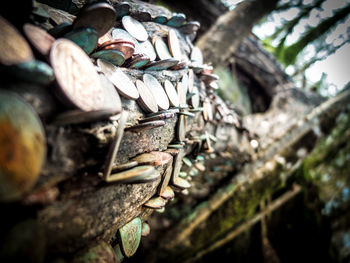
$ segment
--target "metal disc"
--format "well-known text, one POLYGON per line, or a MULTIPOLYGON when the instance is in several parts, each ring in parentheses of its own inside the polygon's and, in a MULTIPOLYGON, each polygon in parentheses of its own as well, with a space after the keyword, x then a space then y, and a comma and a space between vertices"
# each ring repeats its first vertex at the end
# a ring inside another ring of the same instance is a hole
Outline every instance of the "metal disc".
POLYGON ((154 44, 156 52, 160 60, 164 60, 172 58, 172 57, 169 51, 168 47, 161 37, 159 37, 155 40, 154 44))
POLYGON ((122 19, 122 23, 124 28, 135 38, 140 41, 146 41, 148 38, 148 34, 146 30, 142 24, 141 23, 130 16, 124 16, 122 19))
POLYGON ((171 58, 169 59, 162 60, 158 61, 155 61, 151 63, 147 66, 146 70, 155 71, 159 71, 168 69, 178 64, 179 62, 178 60, 171 58))
POLYGON ((29 45, 22 35, 18 32, 16 28, 10 24, 7 20, 0 16, 0 63, 4 65, 13 65, 21 63, 28 62, 34 59, 34 56, 31 49, 29 45))
MULTIPOLYGON (((163 195, 167 188, 172 175, 172 165, 169 165, 168 166, 165 171, 162 177, 162 180, 160 184, 159 185, 157 192, 160 196, 164 197, 163 195)), ((172 164, 172 158, 173 160, 172 156, 169 162, 171 164, 172 164)), ((170 198, 166 198, 164 199, 168 199, 170 198)), ((170 153, 169 155, 171 156, 170 153)))
POLYGON ((40 120, 33 108, 12 92, 0 91, 0 181, 0 201, 12 201, 20 198, 22 194, 26 192, 32 188, 38 179, 40 171, 45 159, 46 145, 44 130, 40 120))
POLYGON ((172 17, 171 17, 167 23, 168 26, 175 27, 179 27, 183 25, 186 21, 186 17, 185 14, 181 13, 174 13, 172 17))
POLYGON ((102 71, 105 75, 115 86, 120 94, 128 99, 130 99, 135 100, 139 98, 139 94, 137 89, 134 84, 128 76, 119 68, 108 62, 102 60, 98 60, 97 62, 102 71))
POLYGON ((112 172, 118 172, 130 169, 135 167, 139 165, 140 164, 136 161, 131 161, 123 164, 113 165, 112 170, 112 172))
POLYGON ((155 209, 159 209, 165 206, 167 202, 166 200, 160 197, 155 197, 149 200, 145 203, 143 205, 148 208, 155 209))
POLYGON ((101 110, 87 111, 77 110, 73 110, 64 112, 60 114, 54 119, 52 123, 56 125, 62 125, 75 124, 93 122, 104 120, 108 119, 108 117, 117 113, 118 113, 111 109, 105 109, 101 110))
POLYGON ((203 56, 201 51, 198 47, 194 46, 196 47, 193 47, 191 54, 191 61, 198 63, 200 65, 204 64, 203 63, 203 56))
POLYGON ((128 61, 125 66, 131 68, 141 68, 145 66, 149 63, 150 59, 147 57, 142 55, 138 56, 137 54, 137 57, 131 58, 132 59, 128 61))
POLYGON ((150 227, 148 223, 144 222, 142 225, 142 236, 148 236, 150 233, 151 228, 150 227))
POLYGON ((158 120, 156 121, 152 121, 141 123, 137 125, 136 125, 126 128, 126 130, 136 132, 140 132, 152 129, 166 125, 164 124, 166 123, 162 120, 158 120))
POLYGON ((145 55, 149 57, 150 61, 154 61, 156 59, 156 55, 157 56, 153 46, 151 42, 147 40, 145 41, 140 43, 140 48, 141 46, 142 51, 145 55))
POLYGON ((66 39, 60 39, 55 41, 50 52, 50 61, 62 94, 67 102, 83 110, 88 111, 100 109, 103 105, 104 97, 104 91, 97 73, 90 59, 83 50, 71 41, 66 39))
POLYGON ((116 66, 120 66, 121 65, 125 62, 125 58, 123 53, 117 50, 99 50, 90 56, 97 59, 98 58, 110 63, 116 66))
POLYGON ((105 91, 105 96, 103 106, 104 109, 110 109, 117 113, 122 111, 122 103, 119 95, 114 86, 108 79, 106 79, 108 78, 101 73, 99 75, 101 83, 105 91))
POLYGON ((106 182, 128 183, 144 183, 151 182, 157 180, 160 176, 159 172, 155 170, 153 166, 137 166, 137 167, 117 173, 111 174, 107 179, 106 177, 106 182))
POLYGON ((142 154, 137 156, 132 159, 132 160, 137 162, 142 165, 153 165, 156 161, 157 157, 154 154, 150 153, 144 153, 142 154))
POLYGON ((158 106, 155 98, 152 92, 141 80, 137 80, 136 82, 136 86, 138 90, 140 96, 137 101, 141 107, 141 108, 147 112, 152 112, 154 113, 158 111, 158 106))
POLYGON ((174 86, 173 85, 169 80, 165 80, 164 84, 164 88, 168 96, 171 106, 178 107, 179 105, 179 97, 174 86))
POLYGON ((158 106, 160 110, 167 110, 169 107, 169 100, 163 88, 156 78, 149 74, 144 74, 143 76, 143 80, 146 85, 150 88, 156 100, 158 106))
POLYGON ((176 33, 174 29, 170 29, 168 33, 168 43, 171 53, 175 59, 181 60, 182 58, 182 53, 180 47, 180 43, 176 33))
POLYGON ((186 98, 186 93, 183 87, 183 84, 180 82, 178 82, 176 87, 179 99, 179 103, 181 107, 185 107, 187 105, 186 98))
POLYGON ((178 188, 183 189, 187 189, 191 187, 191 184, 186 180, 182 178, 178 177, 174 180, 172 181, 174 182, 172 182, 174 186, 176 186, 178 188))
POLYGON ((167 200, 170 200, 174 198, 175 196, 175 194, 173 190, 170 186, 167 186, 161 195, 161 197, 162 197, 167 200))
POLYGON ((140 243, 141 239, 142 225, 142 221, 140 217, 137 217, 132 220, 119 229, 118 232, 119 235, 121 248, 123 253, 126 257, 130 257, 134 255, 140 243))
POLYGON ((180 115, 179 118, 177 125, 177 131, 176 136, 177 134, 177 139, 181 142, 185 140, 186 128, 186 120, 184 115, 180 115))
POLYGON ((185 34, 191 34, 195 33, 199 30, 200 26, 200 23, 197 21, 189 21, 191 22, 187 22, 185 25, 181 26, 180 31, 184 33, 185 34))
POLYGON ((23 30, 27 38, 35 49, 43 56, 48 56, 53 43, 54 43, 55 39, 54 37, 53 37, 48 33, 44 30, 37 26, 27 23, 23 25, 23 30))
POLYGON ((75 28, 88 27, 92 28, 97 31, 99 37, 100 37, 107 33, 108 30, 114 26, 116 19, 116 13, 114 8, 110 4, 99 2, 101 3, 96 3, 89 6, 81 11, 76 18, 73 23, 73 27, 75 28))
POLYGON ((96 47, 98 42, 98 38, 97 31, 91 28, 78 28, 66 34, 64 37, 72 41, 80 47, 88 54, 90 54, 96 47))

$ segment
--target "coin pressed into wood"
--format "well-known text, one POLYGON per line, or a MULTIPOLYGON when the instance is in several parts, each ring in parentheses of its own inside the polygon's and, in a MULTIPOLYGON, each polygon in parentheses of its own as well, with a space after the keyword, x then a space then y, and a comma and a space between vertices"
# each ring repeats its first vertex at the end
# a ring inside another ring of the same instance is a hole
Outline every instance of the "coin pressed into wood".
POLYGON ((106 182, 124 183, 126 184, 143 183, 152 182, 158 179, 160 176, 159 172, 155 170, 153 166, 148 166, 144 165, 146 166, 138 166, 131 169, 127 170, 117 173, 112 174, 107 178, 106 182))
POLYGON ((176 87, 179 99, 179 104, 181 107, 185 107, 187 105, 186 98, 186 93, 184 89, 183 84, 180 82, 178 82, 176 87))
POLYGON ((172 58, 172 57, 169 51, 168 47, 161 37, 159 37, 155 40, 154 44, 156 52, 160 60, 163 60, 172 58))
POLYGON ((172 83, 168 80, 165 80, 164 84, 164 88, 168 96, 170 103, 171 106, 178 107, 180 102, 179 103, 179 98, 178 93, 177 93, 175 88, 172 83))
POLYGON ((112 64, 116 66, 120 66, 121 65, 125 62, 125 58, 123 53, 117 50, 99 50, 90 56, 96 59, 101 59, 112 64))
POLYGON ((161 197, 162 197, 167 200, 170 200, 174 198, 175 196, 175 194, 173 190, 170 186, 167 186, 161 195, 161 197))
POLYGON ((176 115, 175 114, 174 112, 167 112, 165 113, 160 113, 156 115, 144 118, 145 119, 140 119, 139 121, 140 123, 152 121, 159 120, 164 120, 172 118, 176 115))
POLYGON ((136 82, 136 86, 138 90, 140 96, 137 101, 141 108, 147 112, 152 112, 154 113, 158 111, 158 106, 155 98, 152 92, 141 80, 137 80, 136 82))
POLYGON ((167 202, 168 201, 160 197, 155 197, 149 200, 145 203, 143 205, 148 208, 154 209, 158 209, 163 208, 166 204, 167 202))
POLYGON ((171 17, 167 23, 168 26, 175 27, 181 27, 186 21, 186 15, 182 13, 174 13, 172 17, 171 17))
POLYGON ((104 91, 97 73, 90 59, 82 49, 68 39, 60 39, 55 41, 50 52, 50 60, 56 79, 65 102, 75 106, 82 110, 88 111, 101 109, 103 107, 104 97, 104 91))
POLYGON ((23 30, 27 38, 35 49, 43 56, 46 57, 49 55, 51 47, 55 40, 55 38, 53 37, 48 33, 44 30, 37 26, 27 23, 23 25, 23 30))
POLYGON ((144 236, 144 237, 149 235, 150 233, 151 228, 150 227, 148 223, 144 222, 142 225, 142 236, 144 236))
POLYGON ((60 125, 77 124, 83 123, 94 122, 108 119, 109 116, 117 114, 119 112, 116 112, 112 109, 103 109, 101 110, 86 111, 78 110, 72 110, 64 112, 60 114, 54 119, 52 123, 56 125, 60 125))
MULTIPOLYGON (((167 165, 168 165, 162 177, 162 180, 157 190, 158 195, 165 197, 163 195, 167 188, 172 175, 172 158, 173 160, 172 156, 171 159, 167 165)), ((169 198, 164 198, 167 199, 169 198)))
POLYGON ((18 32, 16 28, 10 24, 7 20, 0 16, 0 63, 7 66, 12 65, 20 64, 21 63, 28 62, 34 59, 34 56, 31 49, 29 45, 22 35, 18 32))
POLYGON ((119 165, 114 164, 112 168, 112 172, 118 172, 130 169, 135 167, 139 165, 140 164, 136 161, 132 161, 122 164, 117 164, 119 165))
POLYGON ((180 43, 176 33, 174 29, 170 29, 168 35, 168 44, 171 52, 174 58, 180 60, 182 59, 182 51, 181 53, 180 43))
POLYGON ((133 68, 137 68, 135 69, 141 68, 145 66, 149 63, 150 59, 146 56, 142 54, 135 54, 137 55, 133 55, 125 64, 126 67, 133 68))
POLYGON ((82 10, 74 21, 73 26, 75 28, 79 28, 88 27, 92 28, 97 31, 99 37, 100 37, 107 33, 109 29, 113 27, 115 23, 116 19, 116 13, 114 8, 110 4, 99 2, 101 3, 96 3, 89 6, 83 9, 82 10))
POLYGON ((121 250, 121 248, 119 244, 117 244, 117 245, 113 247, 114 253, 115 254, 115 258, 116 262, 114 263, 122 263, 123 259, 124 261, 124 256, 121 250))
POLYGON ((193 47, 191 54, 191 60, 194 62, 198 63, 200 65, 204 64, 203 63, 203 56, 201 51, 198 47, 194 46, 196 47, 193 47))
POLYGON ((154 61, 156 59, 156 55, 157 56, 153 46, 151 42, 147 40, 145 41, 141 43, 140 42, 140 46, 141 48, 143 53, 148 57, 149 57, 150 61, 154 61))
POLYGON ((144 74, 143 76, 143 80, 145 84, 149 87, 153 94, 156 100, 158 106, 160 110, 167 110, 169 107, 169 101, 167 96, 163 88, 156 78, 149 74, 144 74))
POLYGON ((148 38, 148 34, 146 30, 142 24, 141 23, 130 16, 124 16, 122 19, 122 23, 124 28, 135 38, 140 41, 146 41, 148 38))
POLYGON ((168 69, 173 67, 179 63, 179 61, 175 59, 171 58, 169 59, 162 60, 158 61, 155 61, 151 63, 147 66, 146 70, 155 71, 159 71, 168 69))
POLYGON ((119 68, 108 62, 102 60, 98 60, 97 62, 102 71, 105 75, 115 86, 120 94, 128 99, 130 99, 135 100, 139 98, 139 94, 137 89, 134 84, 128 76, 119 68))
POLYGON ((78 28, 66 34, 64 37, 72 41, 80 47, 88 54, 90 54, 96 47, 98 42, 98 38, 97 31, 91 28, 78 28))
POLYGON ((158 120, 156 121, 152 121, 141 123, 137 125, 131 126, 127 128, 126 129, 126 130, 134 132, 137 132, 144 131, 160 127, 165 125, 165 122, 162 120, 158 120))
POLYGON ((126 257, 130 257, 134 255, 136 252, 141 240, 142 225, 142 221, 140 217, 137 217, 132 220, 119 229, 118 232, 120 241, 121 249, 123 253, 126 257))
POLYGON ((102 85, 104 89, 105 98, 104 99, 103 108, 112 110, 116 113, 118 113, 122 111, 122 103, 119 95, 114 86, 107 78, 107 77, 103 75, 105 74, 99 73, 100 80, 102 85))
POLYGON ((178 177, 177 178, 172 181, 174 182, 172 182, 174 186, 178 188, 184 190, 182 189, 187 189, 191 187, 191 184, 186 180, 182 178, 178 177))
POLYGON ((150 153, 144 153, 142 154, 137 156, 132 159, 132 160, 137 162, 141 165, 153 165, 156 161, 157 157, 154 154, 150 153))

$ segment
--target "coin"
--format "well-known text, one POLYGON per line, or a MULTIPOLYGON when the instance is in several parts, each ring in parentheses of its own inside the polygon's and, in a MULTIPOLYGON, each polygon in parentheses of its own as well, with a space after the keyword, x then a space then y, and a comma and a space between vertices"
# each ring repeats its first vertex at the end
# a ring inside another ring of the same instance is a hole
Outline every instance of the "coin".
POLYGON ((117 164, 119 165, 114 164, 112 167, 112 172, 118 172, 130 169, 135 167, 139 165, 140 164, 136 161, 132 161, 122 164, 117 164))
POLYGON ((157 157, 154 154, 150 153, 144 153, 142 154, 137 156, 132 159, 132 160, 137 162, 141 165, 153 165, 156 161, 157 157))
POLYGON ((205 121, 209 121, 213 120, 213 113, 211 104, 209 99, 207 98, 206 98, 203 103, 203 108, 204 108, 203 112, 203 116, 205 121))
POLYGON ((121 65, 125 62, 125 58, 123 53, 117 50, 99 50, 90 56, 96 59, 100 59, 112 64, 116 66, 120 66, 121 65))
POLYGON ((135 38, 140 41, 146 41, 148 38, 148 34, 146 30, 142 24, 130 16, 124 16, 122 19, 122 23, 124 28, 135 38))
POLYGON ((119 3, 119 4, 115 6, 115 8, 117 15, 117 20, 120 20, 123 16, 128 15, 129 15, 131 6, 130 5, 128 2, 123 2, 119 3))
POLYGON ((182 61, 180 62, 176 65, 171 68, 173 70, 179 70, 181 69, 188 68, 189 64, 189 63, 185 61, 182 61))
POLYGON ((172 58, 172 57, 169 51, 168 47, 161 37, 157 37, 154 43, 155 49, 158 56, 160 60, 164 60, 172 58))
POLYGON ((147 40, 145 41, 141 43, 140 42, 140 46, 141 48, 143 53, 148 57, 149 57, 150 61, 154 61, 156 59, 156 55, 157 56, 153 46, 151 42, 147 40))
POLYGON ((171 149, 171 148, 174 149, 182 149, 185 147, 181 144, 169 144, 167 147, 171 149))
POLYGON ((167 110, 169 107, 169 101, 167 96, 163 88, 156 78, 149 74, 144 74, 143 76, 143 80, 145 84, 149 87, 153 94, 156 100, 158 106, 160 110, 167 110))
POLYGON ((140 217, 136 217, 118 230, 118 234, 120 241, 121 249, 123 253, 126 257, 130 257, 134 255, 136 252, 141 240, 142 225, 142 221, 140 217))
POLYGON ((34 56, 31 49, 29 45, 22 35, 18 32, 16 28, 10 24, 7 20, 0 16, 0 63, 4 65, 13 65, 21 63, 28 62, 34 59, 34 56))
POLYGON ((104 91, 97 73, 90 59, 82 49, 68 39, 59 39, 54 42, 50 54, 50 61, 54 71, 61 92, 64 97, 66 102, 86 111, 96 110, 101 108, 104 100, 104 91))
POLYGON ((187 95, 187 93, 189 90, 189 79, 188 74, 184 74, 182 78, 182 83, 185 94, 187 95))
POLYGON ((117 113, 122 111, 122 103, 119 95, 114 86, 108 79, 106 79, 108 78, 101 73, 99 75, 101 83, 104 89, 105 98, 104 99, 103 108, 106 109, 110 109, 117 113))
POLYGON ((175 196, 175 194, 173 190, 170 186, 167 186, 161 195, 161 197, 162 197, 167 200, 170 200, 174 198, 175 196))
POLYGON ((191 187, 191 184, 186 180, 182 178, 178 177, 172 182, 175 187, 182 189, 187 189, 191 187))
POLYGON ((51 35, 44 30, 37 26, 27 23, 23 25, 23 30, 26 36, 32 45, 42 56, 47 57, 49 54, 52 45, 55 40, 51 35))
POLYGON ((145 203, 143 205, 148 208, 155 209, 159 209, 165 206, 167 202, 166 200, 160 197, 155 197, 149 200, 145 203))
POLYGON ((142 231, 141 235, 144 236, 148 236, 150 233, 150 229, 151 231, 149 224, 148 225, 145 221, 142 225, 142 231))
POLYGON ((210 84, 211 82, 219 80, 219 76, 215 74, 211 74, 203 73, 200 75, 200 79, 206 83, 206 84, 210 84))
POLYGON ((186 21, 186 17, 185 14, 181 13, 174 13, 172 17, 171 17, 167 23, 168 26, 175 27, 179 27, 183 25, 186 21))
POLYGON ((73 25, 74 28, 79 28, 88 27, 92 28, 97 31, 98 37, 100 37, 107 33, 108 30, 114 26, 116 19, 116 13, 114 8, 110 4, 99 2, 101 3, 96 3, 89 6, 81 10, 76 19, 74 20, 73 25))
POLYGON ((108 45, 103 48, 105 50, 111 50, 109 49, 117 50, 123 53, 125 60, 130 58, 133 54, 135 49, 135 45, 133 43, 129 42, 121 42, 117 43, 108 45))
POLYGON ((64 37, 72 41, 80 47, 88 54, 90 54, 96 47, 98 42, 98 38, 97 31, 91 28, 78 28, 66 34, 64 37))
POLYGON ((177 108, 171 108, 171 109, 160 111, 156 113, 151 113, 146 116, 151 117, 158 116, 164 114, 171 113, 175 114, 179 112, 179 109, 177 108))
POLYGON ((178 121, 177 125, 177 129, 176 136, 177 134, 177 139, 182 142, 183 141, 185 140, 186 128, 186 120, 184 115, 180 115, 178 121))
POLYGON ((0 202, 18 200, 21 195, 29 191, 38 180, 41 168, 44 162, 46 150, 46 143, 44 131, 42 124, 38 116, 31 106, 23 101, 20 97, 13 93, 5 91, 0 91, 0 182, 0 202))
POLYGON ((200 99, 199 92, 197 86, 193 86, 192 90, 194 94, 191 98, 191 103, 193 107, 193 108, 197 109, 199 107, 200 103, 200 99))
POLYGON ((194 46, 196 47, 193 47, 191 54, 191 61, 198 63, 200 65, 204 64, 203 63, 203 56, 201 51, 198 47, 194 46))
POLYGON ((125 184, 142 183, 152 182, 158 179, 159 179, 160 175, 158 171, 155 170, 153 166, 137 166, 137 167, 117 173, 112 174, 107 178, 106 182, 125 183, 125 184))
POLYGON ((189 69, 188 74, 188 90, 189 92, 193 92, 194 82, 194 73, 192 69, 189 69))
POLYGON ((125 66, 131 68, 141 68, 145 66, 149 63, 150 59, 146 56, 142 55, 135 55, 125 63, 125 66))
POLYGON ((152 92, 141 80, 137 80, 136 82, 136 86, 138 90, 140 96, 137 101, 141 108, 147 112, 154 112, 154 113, 158 111, 158 106, 155 98, 152 92))
POLYGON ((165 80, 164 84, 164 88, 168 96, 170 103, 170 105, 175 107, 179 106, 179 97, 176 91, 174 86, 173 85, 169 80, 165 80))
POLYGON ((60 24, 59 24, 53 28, 52 28, 49 30, 48 31, 49 34, 55 38, 57 38, 61 37, 66 34, 72 30, 72 24, 68 22, 64 22, 60 24))
POLYGON ((166 24, 168 22, 168 18, 167 17, 163 15, 158 15, 160 16, 155 17, 154 22, 161 24, 166 24))
POLYGON ((186 98, 186 93, 183 87, 183 84, 180 82, 178 82, 176 87, 179 99, 180 106, 183 107, 187 105, 186 98))
POLYGON ((142 119, 139 120, 140 123, 152 121, 157 120, 163 120, 173 118, 175 115, 175 113, 171 112, 165 112, 167 113, 162 113, 142 119))
POLYGON ((152 129, 166 125, 164 124, 166 123, 162 120, 158 120, 156 121, 152 121, 141 123, 137 125, 136 125, 126 128, 126 130, 136 132, 144 131, 152 129))
POLYGON ((170 59, 161 60, 159 61, 155 61, 149 64, 146 70, 155 71, 159 71, 168 69, 178 64, 179 62, 178 60, 170 58, 170 59))
POLYGON ((175 59, 181 60, 182 58, 182 52, 180 48, 180 43, 176 33, 174 29, 170 29, 168 33, 168 43, 171 53, 175 59))
POLYGON ((119 244, 117 244, 117 245, 113 247, 113 248, 115 255, 115 260, 117 260, 113 263, 122 263, 123 259, 124 261, 124 256, 122 252, 119 244))
MULTIPOLYGON (((171 155, 167 153, 171 158, 167 167, 162 177, 162 180, 157 190, 158 195, 163 196, 163 195, 167 188, 172 175, 172 159, 173 159, 171 155)), ((167 199, 169 198, 164 198, 167 199)))
POLYGON ((109 116, 114 115, 118 113, 111 109, 103 109, 101 110, 86 111, 78 110, 72 110, 64 112, 56 116, 52 123, 52 124, 59 125, 77 124, 90 122, 94 122, 108 119, 109 116))
POLYGON ((134 84, 126 74, 119 68, 108 62, 102 60, 98 60, 97 62, 102 71, 105 75, 115 86, 120 94, 128 99, 130 99, 135 100, 139 98, 139 94, 137 89, 134 84))
POLYGON ((135 49, 137 44, 139 42, 131 35, 126 31, 122 29, 118 28, 114 28, 111 32, 113 40, 120 39, 132 42, 135 44, 135 49))
POLYGON ((98 49, 105 43, 111 41, 113 41, 112 34, 111 35, 111 31, 110 29, 107 33, 100 37, 99 36, 97 48, 98 49))
POLYGON ((181 25, 180 31, 185 34, 191 34, 195 33, 199 30, 200 26, 200 23, 197 21, 192 21, 188 22, 182 26, 181 25))
POLYGON ((153 164, 154 165, 158 166, 161 165, 167 165, 171 162, 172 158, 173 157, 169 154, 165 152, 155 151, 149 153, 152 154, 156 157, 156 159, 153 164))

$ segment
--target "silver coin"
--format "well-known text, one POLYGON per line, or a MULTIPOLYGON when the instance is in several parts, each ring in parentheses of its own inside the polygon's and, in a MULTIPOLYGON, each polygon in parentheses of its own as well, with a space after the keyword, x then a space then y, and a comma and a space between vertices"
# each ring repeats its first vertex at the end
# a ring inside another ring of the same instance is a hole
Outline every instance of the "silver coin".
POLYGON ((122 23, 124 28, 134 37, 138 40, 141 41, 146 41, 148 38, 148 34, 145 28, 141 23, 130 16, 124 16, 122 19, 122 23))
POLYGON ((156 58, 156 53, 152 44, 150 41, 146 40, 146 41, 140 43, 140 47, 143 53, 144 54, 150 58, 150 61, 154 61, 156 58))
POLYGON ((158 37, 155 41, 155 43, 154 43, 157 54, 160 59, 163 60, 172 58, 172 57, 169 51, 168 47, 164 41, 163 42, 162 38, 158 37))
POLYGON ((143 76, 143 80, 146 85, 150 88, 157 102, 158 106, 160 110, 167 110, 169 107, 169 100, 163 88, 156 78, 149 74, 144 74, 143 76))

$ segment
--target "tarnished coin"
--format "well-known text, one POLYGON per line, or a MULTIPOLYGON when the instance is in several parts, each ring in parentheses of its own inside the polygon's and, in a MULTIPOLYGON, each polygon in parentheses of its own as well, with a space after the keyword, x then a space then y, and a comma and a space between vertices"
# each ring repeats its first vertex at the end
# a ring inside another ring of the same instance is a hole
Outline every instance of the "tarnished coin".
POLYGON ((117 164, 119 165, 114 164, 112 168, 112 172, 118 172, 130 169, 135 167, 139 165, 140 164, 136 161, 132 161, 122 164, 117 164))
POLYGON ((179 105, 179 97, 177 92, 176 92, 175 88, 172 83, 168 80, 165 80, 164 84, 164 88, 168 96, 170 103, 171 106, 178 107, 179 105))
POLYGON ((168 26, 175 27, 181 27, 186 21, 186 15, 182 13, 174 13, 172 17, 171 17, 167 23, 168 26))
POLYGON ((0 63, 4 65, 13 65, 21 63, 28 62, 34 59, 34 56, 31 49, 29 45, 22 35, 18 32, 16 28, 10 24, 7 20, 0 16, 0 63))
POLYGON ((160 197, 155 197, 149 200, 145 203, 143 205, 148 208, 154 209, 158 209, 163 208, 166 204, 167 202, 168 201, 160 197))
POLYGON ((158 120, 156 121, 152 121, 141 123, 137 125, 136 125, 126 128, 126 130, 134 132, 140 132, 156 128, 166 125, 164 124, 166 123, 162 120, 158 120))
POLYGON ((49 30, 48 31, 49 34, 55 38, 58 38, 63 36, 72 30, 72 24, 68 22, 63 22, 54 27, 49 30))
POLYGON ((143 55, 134 55, 133 57, 128 60, 125 64, 126 67, 133 68, 141 68, 145 66, 149 63, 150 59, 147 56, 143 55))
POLYGON ((104 91, 97 73, 90 59, 83 50, 71 41, 66 39, 60 39, 55 41, 50 52, 50 61, 62 94, 66 100, 65 101, 83 110, 88 111, 100 109, 103 105, 104 97, 104 91))
POLYGON ((182 52, 180 48, 180 43, 176 33, 174 29, 170 29, 168 33, 168 43, 171 53, 175 59, 181 60, 182 58, 182 52))
POLYGON ((160 165, 167 165, 171 162, 172 158, 173 157, 169 154, 165 152, 155 151, 149 153, 152 154, 156 157, 155 163, 154 161, 153 165, 159 166, 160 165))
POLYGON ((147 112, 152 112, 154 113, 158 111, 158 106, 155 98, 152 92, 149 87, 144 84, 141 80, 137 80, 136 82, 136 86, 138 90, 140 96, 137 101, 141 108, 147 112))
POLYGON ((156 52, 160 60, 164 60, 172 58, 172 57, 169 51, 168 47, 161 37, 157 37, 154 43, 154 44, 156 52))
POLYGON ((155 71, 159 71, 168 69, 178 64, 179 62, 178 60, 171 58, 169 59, 162 60, 158 61, 155 61, 151 63, 147 66, 146 70, 155 71))
POLYGON ((200 79, 206 83, 207 85, 214 81, 215 81, 219 80, 219 76, 215 74, 206 73, 202 73, 200 76, 200 79))
POLYGON ((199 30, 200 26, 200 23, 197 21, 192 21, 188 22, 182 26, 181 25, 180 31, 185 34, 191 34, 195 33, 199 30))
POLYGON ((100 37, 99 36, 97 48, 98 49, 105 43, 111 41, 113 41, 112 34, 111 35, 111 31, 110 29, 107 33, 100 37))
POLYGON ((142 225, 142 221, 140 217, 137 217, 132 220, 119 229, 118 232, 121 248, 123 253, 126 257, 130 257, 134 255, 136 252, 141 240, 142 225))
POLYGON ((174 180, 172 181, 174 182, 172 182, 175 187, 182 189, 187 189, 191 187, 191 184, 186 180, 182 178, 178 177, 174 180))
MULTIPOLYGON (((167 155, 168 153, 171 157, 171 158, 168 163, 167 165, 168 165, 162 177, 162 180, 157 190, 158 195, 163 196, 163 195, 167 188, 172 175, 172 157, 168 152, 167 155)), ((164 198, 167 199, 169 198, 164 198)))
POLYGON ((121 248, 119 244, 117 244, 117 245, 113 247, 113 248, 115 255, 115 262, 113 263, 122 263, 124 259, 124 256, 121 250, 121 248))
POLYGON ((153 94, 156 100, 158 106, 160 110, 167 110, 169 107, 169 101, 167 96, 163 88, 156 78, 149 74, 144 74, 143 76, 143 80, 145 84, 149 87, 153 94))
POLYGON ((209 121, 213 120, 213 113, 212 106, 209 99, 207 98, 206 98, 203 103, 203 116, 205 121, 209 121))
POLYGON ((80 47, 88 54, 90 54, 96 47, 98 42, 98 38, 97 31, 91 28, 78 28, 66 34, 64 37, 72 41, 80 47))
POLYGON ((159 113, 159 114, 144 118, 145 119, 140 119, 139 122, 142 123, 152 121, 159 120, 163 120, 172 118, 176 115, 175 114, 174 112, 167 112, 165 113, 159 113))
POLYGON ((73 25, 74 28, 80 28, 87 27, 92 28, 97 31, 99 37, 100 37, 107 33, 108 30, 114 26, 116 19, 116 13, 114 8, 110 5, 106 3, 100 2, 91 5, 81 10, 76 19, 74 20, 73 25))
POLYGON ((182 78, 182 83, 186 96, 189 90, 189 79, 188 74, 184 74, 182 78))
POLYGON ((148 34, 146 30, 142 24, 141 23, 130 16, 124 16, 122 19, 122 23, 124 28, 135 38, 140 41, 146 41, 148 38, 148 34))
POLYGON ((102 71, 109 80, 115 85, 117 89, 120 94, 128 99, 132 99, 135 100, 139 98, 139 94, 137 89, 134 84, 128 76, 119 68, 108 62, 102 60, 98 60, 97 62, 102 71))
POLYGON ((51 36, 51 35, 44 30, 37 26, 27 23, 23 25, 23 30, 27 38, 35 49, 43 56, 46 57, 48 56, 53 43, 55 40, 55 38, 51 36))
POLYGON ((116 66, 120 66, 125 62, 125 58, 123 53, 117 50, 113 50, 113 49, 111 50, 100 50, 92 54, 91 57, 95 58, 96 59, 100 59, 110 63, 116 66))
POLYGON ((187 105, 186 98, 186 93, 184 89, 183 84, 180 82, 178 82, 176 87, 179 99, 179 102, 181 107, 185 107, 187 105))
POLYGON ((167 186, 161 195, 161 197, 162 197, 167 200, 170 200, 174 198, 175 196, 175 194, 173 190, 170 186, 167 186))
POLYGON ((155 16, 154 22, 161 24, 166 24, 168 22, 168 18, 164 15, 160 15, 156 17, 155 16))
POLYGON ((18 200, 21 196, 32 188, 39 177, 40 171, 45 159, 46 145, 44 130, 39 118, 31 106, 23 101, 13 93, 4 91, 0 91, 0 180, 0 202, 18 200))
POLYGON ((104 120, 108 119, 109 116, 114 115, 118 113, 111 109, 104 109, 100 110, 88 111, 76 110, 72 110, 64 112, 60 114, 54 119, 52 123, 56 125, 62 125, 75 124, 93 122, 104 120))
POLYGON ((147 40, 145 41, 140 43, 140 48, 141 46, 142 51, 145 55, 149 57, 150 61, 154 61, 156 59, 156 55, 157 56, 153 46, 151 42, 147 40))
POLYGON ((149 235, 150 233, 150 229, 151 231, 149 224, 145 222, 142 224, 142 231, 141 235, 144 236, 144 237, 149 235))
POLYGON ((127 183, 144 183, 151 182, 157 180, 160 176, 159 172, 155 170, 153 166, 148 166, 144 165, 146 166, 138 166, 134 168, 117 173, 114 173, 109 176, 106 180, 106 182, 127 183))
POLYGON ((113 40, 115 40, 119 39, 129 41, 135 43, 135 49, 138 42, 133 36, 126 31, 122 29, 118 28, 114 28, 111 32, 113 40))
POLYGON ((119 20, 120 19, 126 15, 129 15, 131 6, 130 5, 128 2, 122 2, 115 6, 115 7, 117 15, 117 19, 119 20))
POLYGON ((191 61, 198 63, 200 65, 204 64, 203 63, 203 56, 201 51, 198 47, 194 46, 196 47, 193 47, 191 54, 191 61))
POLYGON ((117 261, 116 260, 115 249, 112 248, 110 244, 102 240, 99 240, 84 248, 76 254, 70 262, 73 263, 79 263, 83 262, 87 263, 98 262, 98 261, 103 262, 111 262, 116 263, 117 261))
POLYGON ((134 44, 130 42, 118 42, 120 43, 111 44, 103 48, 104 50, 108 50, 112 49, 113 50, 117 50, 123 53, 125 60, 130 58, 133 55, 135 48, 134 44))

